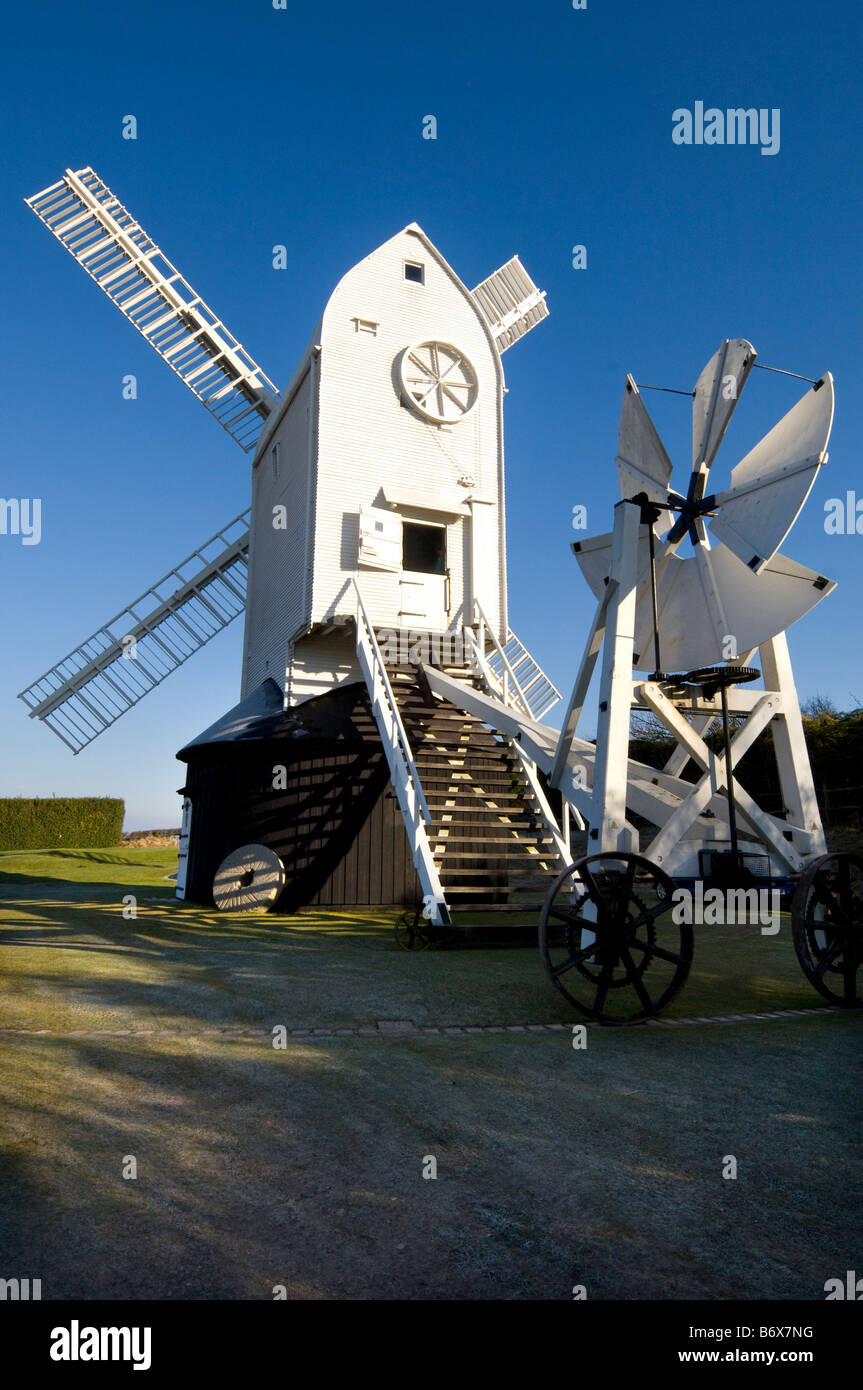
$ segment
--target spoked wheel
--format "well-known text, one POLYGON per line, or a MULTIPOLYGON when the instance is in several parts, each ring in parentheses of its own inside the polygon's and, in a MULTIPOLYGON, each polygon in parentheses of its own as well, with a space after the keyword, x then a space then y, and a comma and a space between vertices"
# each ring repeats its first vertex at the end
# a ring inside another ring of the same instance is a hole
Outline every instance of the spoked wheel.
POLYGON ((836 853, 823 856, 810 865, 799 881, 792 904, 792 927, 795 950, 804 972, 814 987, 830 1002, 849 1008, 863 1007, 858 987, 858 972, 863 961, 863 855, 852 853, 836 853))
POLYGON ((633 1023, 654 1016, 676 996, 687 979, 693 955, 692 925, 672 921, 674 882, 643 856, 622 852, 606 852, 589 856, 568 867, 552 885, 542 909, 539 932, 540 952, 547 974, 557 989, 580 1013, 606 1024, 633 1023))
POLYGON ((421 905, 413 909, 407 910, 399 917, 395 925, 395 935, 398 946, 404 950, 426 950, 431 942, 428 920, 423 917, 423 909, 421 905))

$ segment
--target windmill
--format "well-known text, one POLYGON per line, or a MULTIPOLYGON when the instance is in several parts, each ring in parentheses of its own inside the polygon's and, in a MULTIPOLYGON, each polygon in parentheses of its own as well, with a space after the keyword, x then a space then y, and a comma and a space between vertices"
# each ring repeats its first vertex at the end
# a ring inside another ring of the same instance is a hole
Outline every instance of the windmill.
POLYGON ((424 946, 465 905, 510 910, 525 879, 554 877, 540 919, 540 947, 550 980, 581 1011, 604 1022, 625 1022, 655 1014, 683 986, 692 956, 692 931, 670 912, 676 883, 708 878, 734 885, 782 876, 795 883, 794 942, 807 978, 833 1003, 858 1005, 863 856, 827 854, 784 632, 835 586, 779 552, 825 462, 833 408, 833 379, 825 375, 734 469, 727 489, 708 494, 711 468, 757 354, 745 339, 724 341, 693 387, 693 464, 685 493, 671 488, 672 466, 632 376, 626 379, 617 460, 621 496, 613 532, 573 547, 598 602, 560 732, 541 721, 561 696, 507 622, 502 427, 503 353, 547 316, 545 299, 515 257, 470 292, 417 224, 410 224, 347 273, 332 296, 282 394, 91 169, 83 169, 27 200, 40 218, 253 460, 251 506, 21 694, 31 711, 78 753, 238 615, 245 614, 241 701, 178 754, 187 766, 177 894, 234 908, 422 901, 396 927, 401 946, 424 946), (733 774, 737 761, 769 725, 785 809, 777 816, 759 807, 733 774), (661 771, 627 757, 632 706, 653 711, 677 745, 661 771), (596 743, 576 736, 587 692, 602 657, 596 743), (571 862, 570 818, 594 853, 571 862), (539 772, 562 794, 559 819, 550 806, 539 772), (634 818, 653 827, 643 854, 634 818), (708 744, 708 730, 721 721, 721 752, 708 744), (690 759, 702 773, 695 783, 682 775, 690 759), (761 675, 765 690, 742 689, 761 675))
POLYGON ((692 468, 686 493, 671 488, 672 466, 632 376, 626 378, 616 459, 621 496, 612 533, 572 546, 598 604, 550 770, 552 784, 565 785, 583 702, 601 653, 599 711, 590 797, 583 804, 594 852, 561 872, 543 907, 539 941, 546 970, 554 986, 583 1013, 607 1023, 640 1020, 657 1013, 683 986, 693 957, 692 923, 673 908, 680 883, 720 885, 739 901, 759 883, 784 881, 795 886, 792 914, 795 948, 807 977, 830 1002, 859 1007, 856 979, 863 956, 863 856, 828 854, 784 632, 835 588, 834 582, 779 553, 826 461, 833 414, 833 382, 827 373, 731 471, 730 487, 708 494, 710 472, 737 402, 757 359, 750 342, 726 339, 702 371, 692 393, 692 468), (664 804, 646 816, 654 823, 644 848, 627 814, 639 807, 640 781, 628 759, 631 708, 650 710, 676 745, 664 767, 650 779, 664 804), (740 758, 770 727, 784 810, 769 815, 745 789, 733 772, 740 758), (693 783, 677 782, 690 759, 700 774, 693 783), (719 723, 720 749, 708 745, 708 729, 719 723), (742 688, 763 677, 764 690, 742 688), (761 670, 749 665, 758 651, 761 670))
POLYGON ((438 660, 465 682, 476 679, 463 642, 478 643, 487 687, 536 718, 558 701, 559 693, 507 625, 501 355, 547 316, 545 299, 515 257, 470 292, 419 226, 412 223, 348 272, 332 295, 291 378, 282 393, 91 168, 74 171, 26 201, 40 219, 252 461, 252 504, 20 694, 30 710, 78 754, 242 612, 245 619, 241 703, 181 751, 188 766, 177 893, 210 901, 219 862, 249 846, 243 889, 274 853, 286 871, 283 904, 425 900, 429 922, 446 923, 451 902, 506 904, 514 867, 548 872, 567 860, 566 836, 554 819, 532 765, 512 739, 491 733, 462 710, 438 711, 411 652, 437 643, 438 660), (404 830, 391 819, 393 790, 404 830))

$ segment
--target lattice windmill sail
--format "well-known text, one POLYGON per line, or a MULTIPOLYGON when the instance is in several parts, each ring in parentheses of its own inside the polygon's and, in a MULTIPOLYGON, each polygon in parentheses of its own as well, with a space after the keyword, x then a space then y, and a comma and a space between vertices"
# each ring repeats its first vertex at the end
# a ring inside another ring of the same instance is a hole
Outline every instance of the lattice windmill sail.
POLYGON ((548 316, 545 292, 539 290, 521 264, 517 255, 476 287, 472 293, 489 324, 499 350, 501 354, 548 316))
MULTIPOLYGON (((61 180, 24 201, 246 454, 255 450, 261 432, 278 402, 278 392, 270 379, 94 171, 88 167, 77 171, 67 170, 61 180)), ((40 719, 77 754, 245 610, 249 511, 229 523, 20 694, 32 717, 40 719), (122 647, 124 637, 135 645, 122 647)))
POLYGON ((273 383, 90 167, 75 171, 67 169, 62 179, 25 202, 246 453, 252 451, 278 394, 273 383))
POLYGON ((244 512, 223 528, 20 694, 31 713, 49 726, 75 754, 84 748, 244 611, 246 598, 249 512, 244 512))

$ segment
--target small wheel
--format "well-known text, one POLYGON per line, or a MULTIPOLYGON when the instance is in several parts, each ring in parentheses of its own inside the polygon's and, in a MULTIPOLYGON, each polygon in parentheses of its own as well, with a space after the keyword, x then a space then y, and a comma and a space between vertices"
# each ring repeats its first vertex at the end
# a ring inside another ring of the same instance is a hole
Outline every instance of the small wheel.
POLYGON ((426 950, 431 942, 431 936, 428 930, 428 923, 423 916, 423 910, 421 905, 416 908, 405 911, 398 919, 395 925, 395 935, 398 946, 404 950, 426 950))
POLYGON ((543 905, 539 930, 540 953, 550 981, 579 1012, 604 1024, 633 1023, 654 1016, 677 995, 687 979, 693 956, 693 934, 691 924, 673 922, 673 880, 644 857, 625 852, 606 852, 590 856, 569 866, 553 884, 543 905))
POLYGON ((792 930, 795 949, 803 970, 812 985, 830 1002, 848 1008, 860 1008, 863 1002, 858 991, 857 977, 863 958, 863 855, 855 853, 835 853, 823 856, 811 863, 798 882, 792 905, 792 930))

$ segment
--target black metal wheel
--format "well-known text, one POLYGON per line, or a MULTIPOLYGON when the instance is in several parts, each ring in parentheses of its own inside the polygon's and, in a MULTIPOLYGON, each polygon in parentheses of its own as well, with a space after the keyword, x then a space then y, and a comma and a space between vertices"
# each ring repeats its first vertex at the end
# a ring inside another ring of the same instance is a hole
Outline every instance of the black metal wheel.
POLYGON ((431 936, 428 922, 423 916, 423 908, 420 904, 414 909, 409 909, 400 915, 395 925, 395 935, 398 946, 404 950, 426 950, 431 943, 431 936))
POLYGON ((834 853, 820 857, 807 868, 798 883, 792 904, 792 927, 795 950, 803 970, 812 985, 830 1002, 849 1008, 863 1007, 858 987, 858 973, 863 962, 863 855, 854 853, 834 853))
POLYGON ((539 936, 541 958, 551 982, 579 1012, 604 1024, 638 1023, 659 1013, 679 992, 688 976, 693 954, 693 927, 673 921, 673 881, 645 857, 625 852, 606 852, 589 856, 569 866, 556 880, 549 891, 541 913, 539 936))

